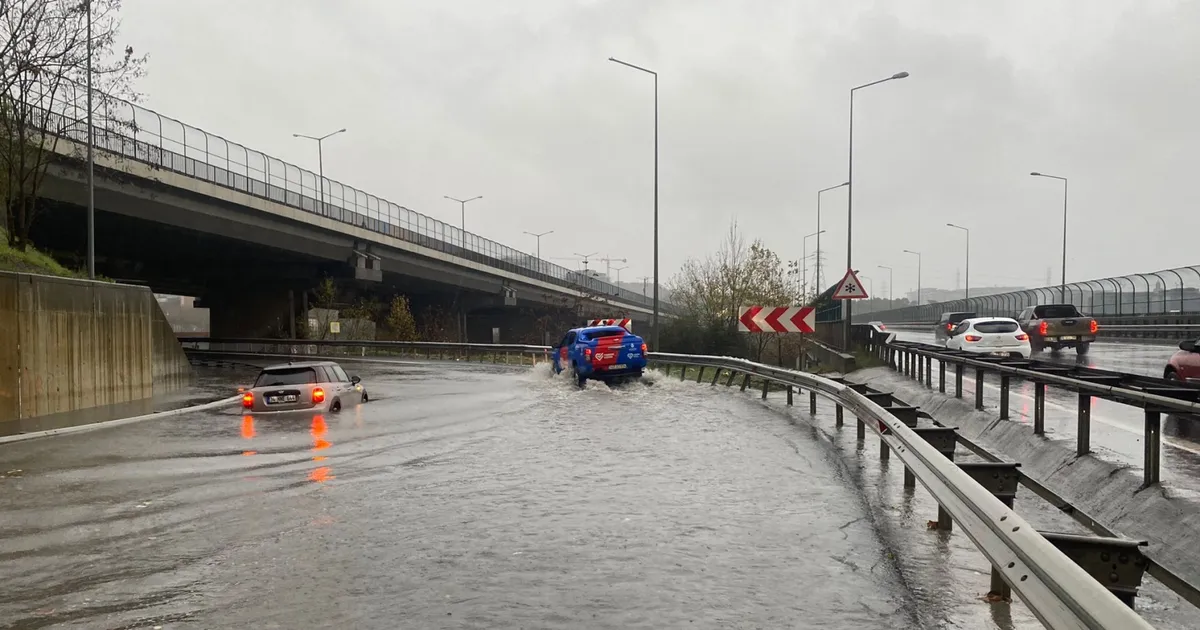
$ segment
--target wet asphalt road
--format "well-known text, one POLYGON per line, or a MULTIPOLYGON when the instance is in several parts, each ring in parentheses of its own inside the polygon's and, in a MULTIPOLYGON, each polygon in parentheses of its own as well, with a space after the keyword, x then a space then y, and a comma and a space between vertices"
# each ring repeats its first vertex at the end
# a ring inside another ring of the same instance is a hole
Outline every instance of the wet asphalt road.
MULTIPOLYGON (((8 445, 0 449, 0 576, 0 628, 300 628, 674 627, 923 628, 951 602, 930 606, 897 563, 902 555, 880 530, 852 470, 820 434, 804 433, 751 397, 668 381, 612 389, 591 383, 583 392, 540 368, 511 371, 487 366, 358 366, 376 401, 330 416, 244 417, 234 408, 8 445)), ((985 608, 973 590, 956 616, 979 617, 985 608)))
MULTIPOLYGON (((937 506, 924 490, 903 489, 900 466, 879 461, 877 440, 855 441, 853 420, 835 430, 832 405, 822 402, 813 417, 804 403, 788 409, 779 392, 763 403, 757 395, 658 378, 613 389, 594 383, 581 391, 543 368, 412 364, 354 365, 376 400, 337 415, 248 418, 233 408, 0 447, 0 628, 668 628, 1041 628, 1021 603, 985 603, 989 567, 966 536, 928 530, 937 506)), ((1065 520, 1049 509, 1038 519, 1065 520)))

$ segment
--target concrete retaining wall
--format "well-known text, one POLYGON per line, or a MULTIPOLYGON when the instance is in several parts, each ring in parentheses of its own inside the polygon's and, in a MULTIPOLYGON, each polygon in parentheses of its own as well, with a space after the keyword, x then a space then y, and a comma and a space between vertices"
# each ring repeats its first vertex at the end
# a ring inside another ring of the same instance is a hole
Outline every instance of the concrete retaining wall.
MULTIPOLYGON (((898 399, 919 407, 947 426, 957 426, 961 434, 1010 461, 1021 462, 1021 473, 1037 480, 1106 526, 1128 537, 1148 540, 1147 553, 1157 562, 1172 569, 1193 582, 1200 581, 1200 500, 1157 486, 1143 489, 1140 471, 1103 459, 1103 455, 1075 456, 1073 440, 1056 440, 1034 435, 1031 427, 1017 422, 999 420, 996 408, 976 412, 972 401, 930 390, 888 368, 873 368, 855 373, 848 380, 866 383, 882 391, 893 391, 898 399)), ((1018 495, 1018 507, 1022 500, 1041 501, 1023 489, 1018 495)))
POLYGON ((190 365, 150 289, 142 287, 0 271, 0 423, 146 399, 156 394, 187 384, 191 374, 190 365))

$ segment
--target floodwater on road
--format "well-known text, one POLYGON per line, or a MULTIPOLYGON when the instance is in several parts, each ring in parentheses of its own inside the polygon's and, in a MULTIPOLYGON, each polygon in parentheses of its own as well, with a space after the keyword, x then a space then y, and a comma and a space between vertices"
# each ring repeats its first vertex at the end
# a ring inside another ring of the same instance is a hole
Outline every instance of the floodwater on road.
POLYGON ((436 364, 347 364, 364 379, 374 401, 336 414, 248 417, 235 407, 0 447, 0 626, 15 628, 295 628, 690 627, 887 628, 1040 628, 1021 604, 986 604, 987 564, 965 536, 927 530, 937 506, 923 492, 900 488, 900 475, 854 441, 852 417, 843 430, 832 430, 832 405, 821 404, 817 417, 752 395, 648 375, 644 382, 613 388, 591 382, 582 391, 546 369, 436 364))

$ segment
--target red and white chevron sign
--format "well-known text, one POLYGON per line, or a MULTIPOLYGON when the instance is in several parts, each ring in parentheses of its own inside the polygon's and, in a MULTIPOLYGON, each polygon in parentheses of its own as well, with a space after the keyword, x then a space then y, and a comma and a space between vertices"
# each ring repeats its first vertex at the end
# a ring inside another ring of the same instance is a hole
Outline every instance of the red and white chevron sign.
POLYGON ((632 324, 631 319, 593 319, 588 321, 587 326, 619 326, 626 329, 628 331, 632 332, 631 326, 632 324))
POLYGON ((744 306, 739 308, 739 331, 748 332, 814 333, 815 315, 813 307, 780 307, 744 306))

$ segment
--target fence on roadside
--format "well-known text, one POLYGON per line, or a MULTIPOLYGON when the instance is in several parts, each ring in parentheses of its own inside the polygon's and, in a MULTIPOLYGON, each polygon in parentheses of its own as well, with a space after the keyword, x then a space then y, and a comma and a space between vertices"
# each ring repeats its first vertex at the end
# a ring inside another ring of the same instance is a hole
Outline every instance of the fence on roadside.
POLYGON ((976 296, 964 299, 865 313, 856 309, 852 317, 857 324, 873 321, 894 322, 936 322, 941 313, 971 311, 983 316, 1015 316, 1026 307, 1051 303, 1071 303, 1091 316, 1138 316, 1188 314, 1200 314, 1200 266, 1188 266, 1148 273, 1137 273, 1128 275, 1004 293, 976 296))

